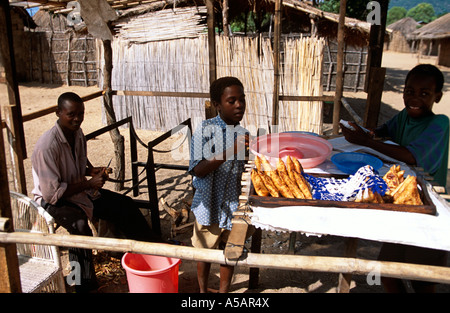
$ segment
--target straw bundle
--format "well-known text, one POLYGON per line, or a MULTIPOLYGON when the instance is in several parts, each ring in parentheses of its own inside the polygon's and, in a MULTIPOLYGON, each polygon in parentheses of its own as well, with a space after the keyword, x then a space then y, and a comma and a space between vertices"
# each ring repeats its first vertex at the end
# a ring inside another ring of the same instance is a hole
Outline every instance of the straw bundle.
MULTIPOLYGON (((321 38, 302 37, 298 39, 287 39, 285 42, 285 48, 283 72, 281 76, 281 90, 284 95, 315 96, 322 96, 323 92, 321 83, 324 40, 321 38)), ((298 130, 318 133, 322 133, 322 101, 306 101, 302 102, 294 101, 284 101, 280 103, 280 131, 298 130)))
POLYGON ((129 43, 144 43, 154 41, 170 40, 180 38, 197 38, 198 35, 205 32, 204 14, 206 14, 206 6, 196 7, 178 8, 175 10, 169 9, 152 12, 133 17, 131 17, 129 21, 116 24, 115 29, 118 33, 119 38, 129 43))
MULTIPOLYGON (((117 90, 150 91, 195 92, 209 92, 207 40, 204 35, 194 39, 182 39, 166 41, 160 41, 137 45, 128 45, 124 40, 116 40, 112 41, 113 59, 112 89, 117 90)), ((206 99, 196 98, 165 97, 125 96, 114 96, 113 102, 116 116, 119 120, 131 115, 136 128, 166 131, 172 128, 188 118, 193 118, 193 127, 204 118, 204 107, 206 99)))
POLYGON ((272 104, 273 82, 274 77, 272 51, 269 38, 260 38, 260 46, 258 46, 258 38, 217 36, 216 39, 217 67, 218 77, 227 76, 235 76, 241 80, 245 88, 247 108, 242 123, 243 126, 247 128, 253 133, 259 127, 267 129, 271 120, 272 104))

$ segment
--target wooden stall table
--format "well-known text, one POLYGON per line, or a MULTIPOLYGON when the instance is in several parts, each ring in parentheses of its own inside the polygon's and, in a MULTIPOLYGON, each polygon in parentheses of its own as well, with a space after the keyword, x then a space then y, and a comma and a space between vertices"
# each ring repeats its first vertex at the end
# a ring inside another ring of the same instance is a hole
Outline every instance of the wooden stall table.
MULTIPOLYGON (((439 187, 433 181, 425 182, 430 199, 437 209, 437 215, 402 212, 395 212, 379 210, 355 209, 324 207, 313 207, 303 206, 301 211, 298 206, 283 206, 272 208, 261 208, 249 203, 250 189, 251 184, 250 173, 254 165, 254 161, 249 161, 242 176, 242 192, 238 211, 234 213, 232 229, 224 252, 227 263, 232 263, 245 258, 245 243, 247 230, 251 227, 255 227, 255 231, 252 237, 251 253, 260 253, 262 230, 291 232, 290 251, 287 253, 293 254, 293 246, 295 242, 295 234, 299 232, 317 235, 333 235, 345 238, 345 249, 342 257, 355 258, 358 238, 383 242, 389 242, 412 245, 450 251, 450 206, 444 199, 448 195, 441 196, 437 193, 445 192, 445 188, 439 187), (282 225, 284 221, 280 217, 280 225, 272 224, 279 216, 289 216, 289 223, 282 225), (387 230, 400 220, 404 222, 395 227, 399 229, 394 233, 387 230), (375 227, 374 224, 381 222, 384 227, 375 227), (265 219, 260 219, 266 214, 265 219), (311 222, 305 222, 308 218, 311 222), (302 221, 297 223, 291 221, 302 221), (275 210, 279 210, 275 215, 275 210), (335 220, 338 215, 339 219, 335 220)), ((352 274, 339 274, 338 292, 349 292, 352 274)), ((256 288, 258 284, 259 268, 250 268, 249 289, 256 288)), ((431 178, 419 168, 412 168, 402 165, 409 175, 413 175, 427 179, 431 178)), ((333 171, 337 170, 328 159, 319 169, 305 170, 307 172, 316 172, 324 169, 333 171)), ((384 172, 392 165, 385 160, 384 172)), ((342 139, 336 139, 337 147, 342 139)), ((380 168, 380 176, 384 175, 380 168)))

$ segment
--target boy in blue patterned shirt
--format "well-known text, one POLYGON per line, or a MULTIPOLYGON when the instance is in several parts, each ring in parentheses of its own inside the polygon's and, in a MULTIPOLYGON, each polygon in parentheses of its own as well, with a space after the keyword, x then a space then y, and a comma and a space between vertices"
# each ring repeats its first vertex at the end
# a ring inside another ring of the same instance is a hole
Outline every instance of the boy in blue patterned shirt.
MULTIPOLYGON (((215 249, 222 243, 226 242, 232 226, 231 222, 233 212, 237 210, 241 176, 244 170, 246 145, 248 146, 249 137, 246 130, 239 125, 245 112, 246 104, 243 84, 236 77, 223 77, 213 82, 210 87, 210 95, 212 104, 216 107, 218 113, 216 117, 203 121, 201 126, 195 131, 191 142, 189 170, 193 177, 193 184, 195 192, 192 204, 192 210, 196 219, 192 240, 192 245, 197 248, 204 248, 215 249)), ((211 263, 198 262, 197 267, 198 280, 201 294, 208 291, 207 284, 211 263)), ((234 266, 220 265, 220 285, 219 292, 228 292, 233 274, 234 266)))

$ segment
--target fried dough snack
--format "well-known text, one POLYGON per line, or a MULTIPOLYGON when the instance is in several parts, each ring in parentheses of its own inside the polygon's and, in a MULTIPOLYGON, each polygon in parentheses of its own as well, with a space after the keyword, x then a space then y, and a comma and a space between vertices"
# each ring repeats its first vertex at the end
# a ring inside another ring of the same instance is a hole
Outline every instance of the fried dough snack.
POLYGON ((396 204, 423 205, 417 185, 417 178, 414 176, 408 176, 405 180, 404 175, 405 171, 400 169, 400 165, 393 165, 389 170, 383 177, 384 180, 389 188, 389 189, 386 193, 385 199, 396 204))
POLYGON ((270 194, 263 181, 256 169, 252 169, 251 173, 251 177, 256 193, 260 196, 267 196, 270 194))
POLYGON ((357 199, 356 197, 355 202, 364 203, 384 203, 384 201, 380 194, 376 192, 375 193, 369 188, 358 194, 357 199))
POLYGON ((300 162, 299 162, 297 158, 288 156, 291 158, 294 165, 295 169, 299 174, 303 174, 304 171, 302 166, 300 162))
POLYGON ((269 176, 272 180, 279 191, 283 197, 288 198, 295 198, 293 194, 289 188, 283 180, 279 175, 277 171, 273 170, 269 172, 269 176))
MULTIPOLYGON (((288 198, 308 199, 312 199, 309 184, 304 178, 301 173, 297 172, 296 168, 303 170, 297 159, 288 157, 285 164, 280 158, 278 161, 276 170, 274 169, 264 156, 256 156, 255 163, 257 173, 272 197, 277 197, 282 196, 288 198)), ((256 184, 260 184, 258 178, 253 172, 251 176, 256 191, 256 184)), ((257 193, 259 195, 258 190, 257 193)))
POLYGON ((420 196, 417 186, 417 178, 414 176, 408 176, 400 186, 394 192, 393 196, 394 202, 392 203, 397 204, 420 205, 424 204, 423 203, 420 196))
POLYGON ((389 170, 383 177, 383 179, 386 183, 390 190, 386 193, 388 197, 389 196, 393 194, 392 193, 404 180, 404 175, 405 171, 400 171, 400 165, 393 165, 389 170))
POLYGON ((291 179, 287 171, 286 167, 284 163, 281 159, 279 159, 277 165, 277 170, 279 175, 285 183, 287 185, 294 196, 296 198, 304 199, 305 197, 295 181, 291 179))
POLYGON ((287 156, 286 161, 286 169, 291 180, 295 181, 295 177, 293 173, 294 172, 296 171, 295 166, 292 160, 291 156, 287 156))
POLYGON ((308 182, 306 180, 302 174, 295 171, 293 173, 295 180, 300 189, 304 195, 306 199, 312 199, 312 196, 308 182))
POLYGON ((274 197, 280 197, 280 194, 277 188, 274 184, 271 178, 268 176, 263 172, 258 172, 258 173, 263 181, 271 196, 274 197))

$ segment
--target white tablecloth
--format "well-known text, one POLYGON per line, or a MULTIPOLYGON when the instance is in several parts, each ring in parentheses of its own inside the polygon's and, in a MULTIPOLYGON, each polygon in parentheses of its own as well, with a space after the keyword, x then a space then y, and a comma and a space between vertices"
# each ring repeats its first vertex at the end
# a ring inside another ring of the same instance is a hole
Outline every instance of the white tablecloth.
MULTIPOLYGON (((437 195, 428 183, 428 191, 433 202, 438 210, 436 216, 425 214, 364 209, 349 209, 326 207, 301 206, 269 208, 252 206, 251 221, 252 225, 263 229, 275 231, 302 232, 311 235, 333 235, 347 237, 353 237, 384 242, 398 243, 444 250, 450 251, 450 205, 442 198, 437 195)), ((331 162, 327 161, 319 171, 336 172, 331 162)))

